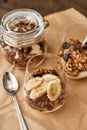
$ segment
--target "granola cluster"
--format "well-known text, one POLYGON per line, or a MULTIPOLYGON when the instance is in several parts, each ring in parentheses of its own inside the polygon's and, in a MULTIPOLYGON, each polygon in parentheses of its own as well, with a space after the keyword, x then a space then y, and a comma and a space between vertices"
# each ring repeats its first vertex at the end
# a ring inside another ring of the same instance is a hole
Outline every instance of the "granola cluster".
POLYGON ((80 72, 82 72, 87 71, 87 43, 85 43, 82 47, 82 43, 78 40, 71 39, 67 42, 64 42, 61 49, 59 53, 59 55, 62 59, 64 64, 64 68, 67 75, 72 76, 78 76, 80 72))
POLYGON ((37 54, 40 54, 46 51, 46 43, 47 42, 44 41, 40 42, 37 44, 24 48, 19 48, 13 47, 8 45, 3 42, 1 45, 3 53, 8 62, 12 64, 16 67, 18 67, 25 68, 28 60, 32 57, 30 56, 33 56, 37 54))
POLYGON ((36 26, 34 22, 33 21, 29 21, 29 20, 24 19, 22 20, 16 20, 11 23, 10 22, 8 26, 8 23, 6 26, 8 31, 9 29, 14 32, 21 33, 27 32, 33 30, 36 26))

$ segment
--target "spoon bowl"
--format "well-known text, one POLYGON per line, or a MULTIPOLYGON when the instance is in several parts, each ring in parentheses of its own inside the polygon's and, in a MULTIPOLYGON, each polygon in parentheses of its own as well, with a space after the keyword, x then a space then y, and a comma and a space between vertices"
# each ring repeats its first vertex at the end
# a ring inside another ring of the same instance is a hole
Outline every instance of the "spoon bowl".
POLYGON ((12 93, 16 93, 18 89, 18 83, 16 79, 13 74, 12 74, 9 72, 5 72, 5 74, 3 76, 3 85, 6 91, 12 94, 12 93))

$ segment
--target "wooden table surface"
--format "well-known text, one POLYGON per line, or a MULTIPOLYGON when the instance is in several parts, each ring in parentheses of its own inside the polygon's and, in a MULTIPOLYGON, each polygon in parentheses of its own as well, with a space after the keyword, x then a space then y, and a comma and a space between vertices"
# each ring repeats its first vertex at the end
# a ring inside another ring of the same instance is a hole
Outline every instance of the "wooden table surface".
MULTIPOLYGON (((23 70, 19 70, 8 63, 5 60, 3 56, 1 50, 0 52, 0 98, 0 130, 18 130, 20 129, 13 101, 11 97, 3 90, 2 81, 2 75, 3 75, 5 71, 9 71, 13 73, 16 77, 19 83, 19 90, 17 94, 17 98, 23 115, 29 130, 87 130, 87 82, 87 78, 85 78, 81 80, 72 80, 68 79, 67 85, 70 89, 68 97, 66 102, 62 108, 52 113, 46 114, 41 113, 31 109, 26 103, 24 100, 23 93, 23 83, 25 71, 23 70)), ((58 53, 59 48, 61 44, 62 39, 65 31, 68 26, 77 23, 83 23, 87 25, 87 21, 86 17, 81 14, 75 10, 74 9, 71 9, 57 13, 51 14, 45 17, 47 18, 45 19, 49 20, 50 24, 51 25, 47 28, 45 37, 46 37, 47 42, 48 46, 48 51, 54 53, 58 53)))
POLYGON ((72 8, 74 8, 85 15, 86 17, 87 15, 87 0, 68 0, 64 1, 60 0, 23 0, 25 1, 21 0, 1 0, 0 2, 3 3, 3 8, 8 10, 12 8, 12 9, 17 8, 30 8, 36 10, 42 14, 44 16, 48 14, 52 14, 50 13, 61 11, 66 9, 74 7, 72 8))

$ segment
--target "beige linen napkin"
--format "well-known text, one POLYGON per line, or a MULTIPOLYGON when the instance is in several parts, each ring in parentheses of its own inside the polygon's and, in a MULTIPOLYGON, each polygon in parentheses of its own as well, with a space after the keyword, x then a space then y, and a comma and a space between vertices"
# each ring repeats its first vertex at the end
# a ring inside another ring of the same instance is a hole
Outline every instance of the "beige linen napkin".
MULTIPOLYGON (((82 80, 73 80, 67 79, 67 85, 69 88, 69 94, 67 98, 66 102, 62 108, 52 113, 46 114, 41 113, 32 109, 28 106, 24 100, 23 95, 23 84, 25 71, 23 70, 19 70, 8 63, 4 58, 0 49, 0 130, 20 130, 20 129, 17 116, 12 98, 12 97, 5 92, 2 85, 2 75, 3 75, 5 71, 9 71, 13 73, 16 77, 19 83, 19 90, 17 94, 17 98, 23 115, 29 129, 30 130, 87 130, 87 92, 87 87, 86 82, 87 78, 86 78, 82 80)), ((59 49, 62 39, 65 29, 70 25, 74 23, 87 23, 87 19, 81 14, 77 11, 73 9, 68 9, 68 10, 57 13, 51 14, 47 16, 46 17, 47 20, 49 20, 50 24, 49 28, 47 28, 46 33, 46 38, 48 46, 48 51, 50 52, 57 53, 59 49)))

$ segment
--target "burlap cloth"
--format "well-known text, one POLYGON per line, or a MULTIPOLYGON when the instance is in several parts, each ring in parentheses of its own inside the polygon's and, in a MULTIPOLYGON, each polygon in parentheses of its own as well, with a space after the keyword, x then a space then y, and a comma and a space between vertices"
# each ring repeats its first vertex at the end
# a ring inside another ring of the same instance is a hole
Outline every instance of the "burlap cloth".
MULTIPOLYGON (((66 102, 62 108, 52 113, 46 114, 41 113, 31 109, 26 103, 24 100, 23 95, 23 84, 25 71, 23 70, 17 70, 19 69, 13 67, 8 63, 7 63, 2 55, 2 53, 0 50, 0 130, 20 130, 19 124, 17 116, 12 98, 12 97, 5 92, 2 85, 2 76, 5 71, 9 71, 13 73, 16 77, 19 83, 19 90, 17 94, 17 98, 22 112, 24 118, 29 129, 30 130, 87 130, 87 78, 85 78, 81 80, 73 80, 67 79, 67 85, 69 88, 69 94, 67 99, 66 102)), ((87 19, 81 14, 75 10, 73 9, 68 9, 68 10, 57 13, 51 14, 45 17, 48 19, 50 23, 50 25, 48 29, 47 27, 46 34, 46 38, 48 45, 48 51, 50 52, 57 53, 65 30, 68 26, 74 23, 83 23, 87 24, 87 19)))

